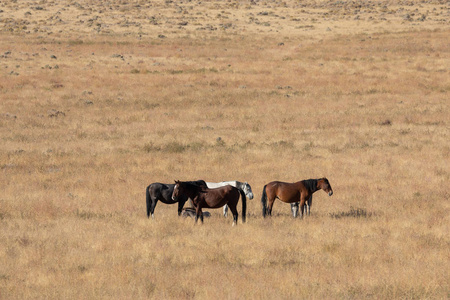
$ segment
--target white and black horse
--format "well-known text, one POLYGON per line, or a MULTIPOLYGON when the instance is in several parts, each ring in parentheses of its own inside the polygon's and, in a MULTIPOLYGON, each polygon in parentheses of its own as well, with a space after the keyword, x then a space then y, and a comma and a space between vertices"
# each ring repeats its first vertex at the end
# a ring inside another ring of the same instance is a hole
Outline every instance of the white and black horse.
MULTIPOLYGON (((185 196, 180 196, 175 202, 172 198, 172 196, 175 184, 165 184, 156 182, 149 185, 146 189, 146 199, 147 215, 149 219, 151 213, 152 218, 154 218, 154 211, 158 200, 166 204, 173 204, 178 203, 178 215, 180 216, 182 212, 185 203, 189 198, 185 196)), ((201 180, 191 181, 192 184, 202 187, 207 187, 205 181, 201 180)))
MULTIPOLYGON (((244 192, 245 195, 251 200, 254 196, 251 187, 247 182, 231 181, 224 181, 222 182, 214 183, 210 182, 206 182, 207 187, 211 189, 225 186, 230 185, 244 192)), ((223 216, 227 216, 228 209, 228 205, 225 205, 223 209, 223 216)))

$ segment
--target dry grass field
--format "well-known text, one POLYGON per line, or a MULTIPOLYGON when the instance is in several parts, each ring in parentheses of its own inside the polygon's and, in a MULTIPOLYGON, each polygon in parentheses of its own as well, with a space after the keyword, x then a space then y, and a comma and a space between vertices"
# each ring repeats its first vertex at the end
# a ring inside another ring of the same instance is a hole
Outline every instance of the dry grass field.
POLYGON ((450 9, 448 1, 292 1, 157 1, 115 0, 0 1, 0 299, 450 299, 449 179, 450 175, 450 9), (146 218, 145 189, 149 183, 198 179, 209 181, 237 180, 250 182, 256 198, 248 201, 247 223, 232 227, 232 217, 224 218, 218 209, 201 225, 177 216, 177 206, 158 203, 154 220, 146 218), (262 219, 260 198, 264 184, 275 179, 289 182, 327 176, 335 192, 331 198, 322 191, 315 193, 311 217, 292 219, 289 205, 276 201, 272 217, 262 219))

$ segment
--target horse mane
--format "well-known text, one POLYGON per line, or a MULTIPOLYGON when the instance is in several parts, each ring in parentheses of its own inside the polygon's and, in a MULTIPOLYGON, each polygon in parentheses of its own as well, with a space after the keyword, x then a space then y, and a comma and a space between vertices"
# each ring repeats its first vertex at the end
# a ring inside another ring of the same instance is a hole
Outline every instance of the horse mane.
POLYGON ((187 183, 197 186, 202 187, 206 187, 206 182, 203 180, 198 180, 196 181, 188 181, 184 182, 187 183))
POLYGON ((199 181, 187 181, 185 182, 180 182, 181 184, 186 186, 186 185, 200 193, 205 192, 205 189, 206 183, 204 187, 199 181))
POLYGON ((317 191, 317 185, 318 179, 309 179, 307 180, 303 180, 302 182, 307 189, 312 193, 313 193, 317 191))
POLYGON ((233 181, 231 182, 235 182, 235 187, 241 190, 243 190, 244 186, 245 188, 245 183, 243 182, 237 181, 233 181))

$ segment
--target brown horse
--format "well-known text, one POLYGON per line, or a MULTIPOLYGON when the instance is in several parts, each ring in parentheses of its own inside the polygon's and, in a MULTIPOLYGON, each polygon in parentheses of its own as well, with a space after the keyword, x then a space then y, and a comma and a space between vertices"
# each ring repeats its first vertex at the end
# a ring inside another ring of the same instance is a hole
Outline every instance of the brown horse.
POLYGON ((306 201, 307 201, 311 198, 313 193, 321 189, 328 193, 329 197, 334 193, 327 178, 322 178, 320 179, 313 179, 305 180, 293 183, 288 183, 276 181, 271 182, 264 186, 263 192, 261 200, 263 208, 262 211, 264 217, 271 214, 274 202, 277 198, 286 203, 292 203, 299 202, 301 210, 301 217, 303 217, 304 210, 306 201))
POLYGON ((175 181, 175 185, 172 197, 173 201, 176 201, 179 197, 183 196, 191 198, 196 210, 195 222, 197 222, 199 217, 203 224, 203 215, 202 208, 219 208, 227 204, 233 215, 233 225, 236 225, 238 219, 237 204, 241 195, 242 200, 242 219, 245 223, 246 215, 246 198, 244 192, 230 185, 212 189, 186 182, 175 181))

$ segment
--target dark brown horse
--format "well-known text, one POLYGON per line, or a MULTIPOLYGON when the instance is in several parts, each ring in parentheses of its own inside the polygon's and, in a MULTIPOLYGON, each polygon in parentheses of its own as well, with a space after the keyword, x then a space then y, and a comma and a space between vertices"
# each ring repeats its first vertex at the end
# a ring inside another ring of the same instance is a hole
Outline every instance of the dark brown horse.
POLYGON ((263 208, 262 211, 264 217, 271 214, 274 202, 276 198, 286 203, 293 203, 300 202, 301 217, 303 217, 304 210, 306 201, 307 201, 311 198, 313 193, 321 189, 328 193, 329 197, 334 193, 327 178, 322 178, 320 179, 313 179, 305 180, 293 183, 288 183, 276 181, 271 182, 264 186, 263 192, 261 200, 263 208))
POLYGON ((196 210, 196 214, 195 221, 197 222, 199 217, 203 224, 203 215, 202 208, 219 208, 227 204, 233 215, 233 225, 236 225, 238 219, 237 204, 241 195, 242 200, 242 219, 245 223, 246 209, 246 198, 244 192, 230 185, 212 189, 186 182, 175 181, 175 185, 172 196, 172 200, 176 202, 179 197, 188 197, 194 201, 192 201, 196 210))

